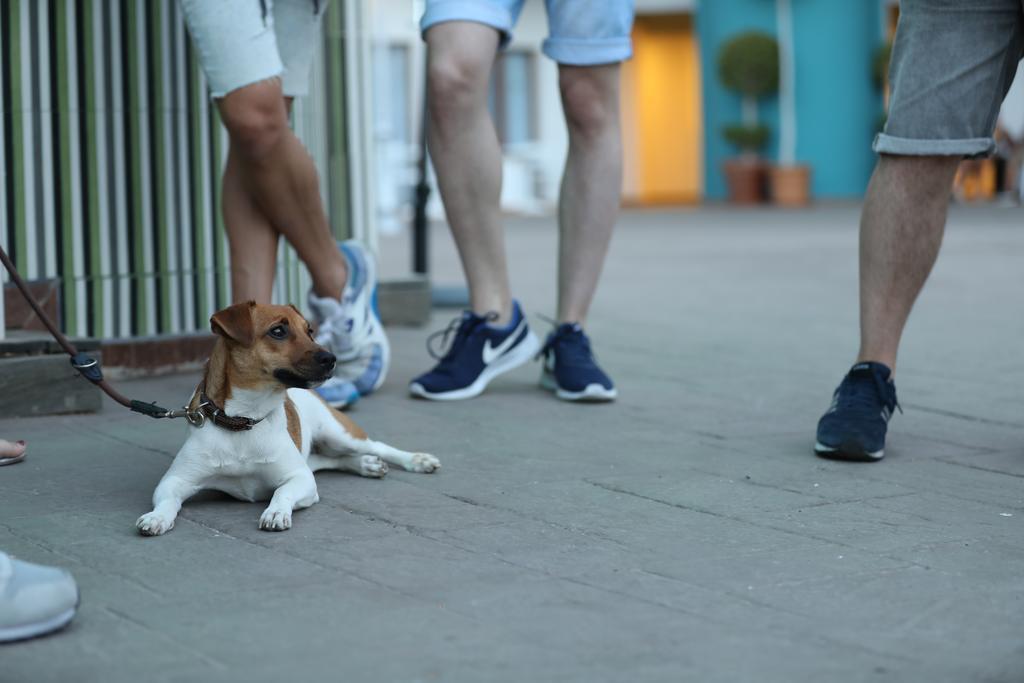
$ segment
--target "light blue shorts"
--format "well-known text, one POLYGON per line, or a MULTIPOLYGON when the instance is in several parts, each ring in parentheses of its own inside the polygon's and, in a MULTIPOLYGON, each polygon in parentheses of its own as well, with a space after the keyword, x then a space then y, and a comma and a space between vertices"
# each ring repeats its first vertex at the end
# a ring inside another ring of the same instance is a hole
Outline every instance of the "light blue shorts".
MULTIPOLYGON (((633 0, 545 0, 549 26, 549 36, 542 45, 543 53, 560 64, 586 66, 615 63, 628 59, 632 55, 631 32, 635 9, 633 0)), ((433 25, 453 21, 468 21, 483 24, 494 28, 501 33, 502 48, 511 40, 513 28, 522 10, 525 0, 426 0, 426 8, 420 24, 423 34, 433 25)))

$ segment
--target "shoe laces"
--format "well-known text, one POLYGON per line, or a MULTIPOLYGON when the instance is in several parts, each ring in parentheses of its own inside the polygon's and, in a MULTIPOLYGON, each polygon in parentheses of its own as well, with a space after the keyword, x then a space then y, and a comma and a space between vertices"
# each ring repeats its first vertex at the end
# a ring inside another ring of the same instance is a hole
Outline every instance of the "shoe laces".
POLYGON ((498 319, 499 313, 492 311, 482 316, 477 315, 471 311, 467 310, 451 321, 445 329, 436 331, 427 338, 426 346, 429 354, 435 359, 443 363, 456 358, 468 339, 483 325, 498 319), (435 345, 437 339, 441 340, 435 345))
POLYGON ((364 346, 370 334, 370 326, 357 324, 356 319, 349 315, 349 307, 342 303, 340 313, 320 323, 314 337, 314 342, 337 351, 343 350, 338 359, 345 360, 346 351, 356 351, 364 346))
POLYGON ((318 324, 314 334, 314 341, 321 346, 331 346, 336 333, 335 326, 335 321, 330 319, 322 321, 318 324))
POLYGON ((879 401, 891 411, 898 409, 902 414, 902 408, 896 398, 894 385, 882 378, 880 373, 873 369, 866 368, 857 370, 852 370, 848 373, 846 383, 847 387, 845 391, 840 390, 837 394, 837 408, 874 416, 879 401))
POLYGON ((589 339, 578 324, 560 323, 544 315, 538 315, 541 319, 554 326, 554 330, 549 336, 537 355, 537 359, 543 358, 547 359, 553 354, 557 353, 563 363, 568 363, 572 365, 588 365, 596 362, 591 348, 589 339))

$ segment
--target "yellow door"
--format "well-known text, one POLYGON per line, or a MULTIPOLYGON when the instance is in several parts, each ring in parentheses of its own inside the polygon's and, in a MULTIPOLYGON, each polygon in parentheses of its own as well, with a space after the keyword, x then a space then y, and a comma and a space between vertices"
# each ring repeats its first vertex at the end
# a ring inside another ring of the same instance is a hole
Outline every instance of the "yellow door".
POLYGON ((622 98, 625 156, 624 196, 627 203, 650 205, 658 204, 693 203, 700 200, 703 188, 703 155, 699 50, 691 17, 687 15, 653 15, 637 17, 633 30, 634 57, 624 65, 622 98))

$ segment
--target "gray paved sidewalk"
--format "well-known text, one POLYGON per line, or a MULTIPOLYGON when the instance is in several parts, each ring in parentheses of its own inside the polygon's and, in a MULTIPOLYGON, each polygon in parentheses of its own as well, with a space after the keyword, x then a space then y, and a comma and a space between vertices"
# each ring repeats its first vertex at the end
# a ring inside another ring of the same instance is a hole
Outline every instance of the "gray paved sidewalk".
MULTIPOLYGON (((1024 230, 1021 210, 954 210, 945 251, 908 330, 898 379, 905 412, 894 419, 888 458, 878 465, 821 462, 810 454, 814 424, 855 351, 856 208, 840 206, 801 213, 713 210, 625 214, 590 325, 598 355, 619 381, 622 399, 612 407, 562 405, 535 389, 536 367, 516 371, 474 402, 440 405, 406 399, 403 383, 426 365, 425 330, 392 330, 395 362, 387 387, 352 411, 354 418, 380 439, 437 453, 445 467, 434 477, 393 472, 383 482, 330 474, 318 476, 322 502, 297 516, 291 532, 270 535, 256 529, 261 506, 209 495, 186 505, 175 530, 161 539, 140 539, 132 527, 181 440, 183 428, 109 410, 97 417, 0 421, 0 436, 30 440, 29 461, 0 471, 0 547, 27 559, 69 566, 83 587, 82 610, 70 630, 55 637, 0 649, 0 681, 749 681, 1024 681, 1024 230)), ((555 235, 550 221, 516 220, 508 230, 516 290, 530 311, 551 313, 555 235)), ((188 398, 194 376, 129 383, 130 394, 174 403, 188 398)), ((434 250, 441 280, 457 281, 456 261, 442 232, 434 250)), ((391 239, 388 260, 405 261, 391 239)))

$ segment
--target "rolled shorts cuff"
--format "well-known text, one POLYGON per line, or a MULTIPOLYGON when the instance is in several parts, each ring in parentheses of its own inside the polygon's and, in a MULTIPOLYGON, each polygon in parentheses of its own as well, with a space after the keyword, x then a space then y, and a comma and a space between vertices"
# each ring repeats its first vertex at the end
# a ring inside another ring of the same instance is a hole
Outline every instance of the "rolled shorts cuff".
POLYGON ((482 3, 477 0, 448 0, 440 2, 429 3, 420 23, 421 34, 425 39, 425 34, 428 28, 441 23, 455 21, 467 21, 481 24, 494 28, 500 32, 502 46, 510 40, 513 23, 513 18, 511 14, 506 8, 492 4, 482 3))
POLYGON ((995 148, 994 139, 990 137, 957 139, 918 139, 897 137, 879 133, 876 137, 872 146, 873 150, 878 153, 907 156, 952 156, 975 157, 987 156, 993 152, 995 148))
POLYGON ((583 39, 549 38, 544 41, 542 48, 543 53, 559 64, 574 66, 592 66, 622 62, 632 56, 632 43, 630 37, 624 36, 619 38, 583 39))
POLYGON ((292 74, 286 69, 280 76, 282 91, 282 95, 286 97, 298 98, 307 96, 310 90, 309 75, 308 71, 301 75, 292 74))
POLYGON ((257 83, 283 77, 285 69, 275 51, 258 60, 232 64, 230 69, 209 69, 207 73, 211 99, 219 99, 236 90, 257 83))
MULTIPOLYGON (((211 83, 210 90, 210 99, 213 100, 221 99, 233 92, 254 84, 278 80, 283 82, 283 77, 284 73, 282 69, 276 73, 270 73, 266 75, 251 75, 247 74, 231 81, 231 84, 222 88, 214 89, 211 83)), ((282 94, 286 96, 299 96, 306 93, 293 93, 285 92, 282 86, 282 94)))

